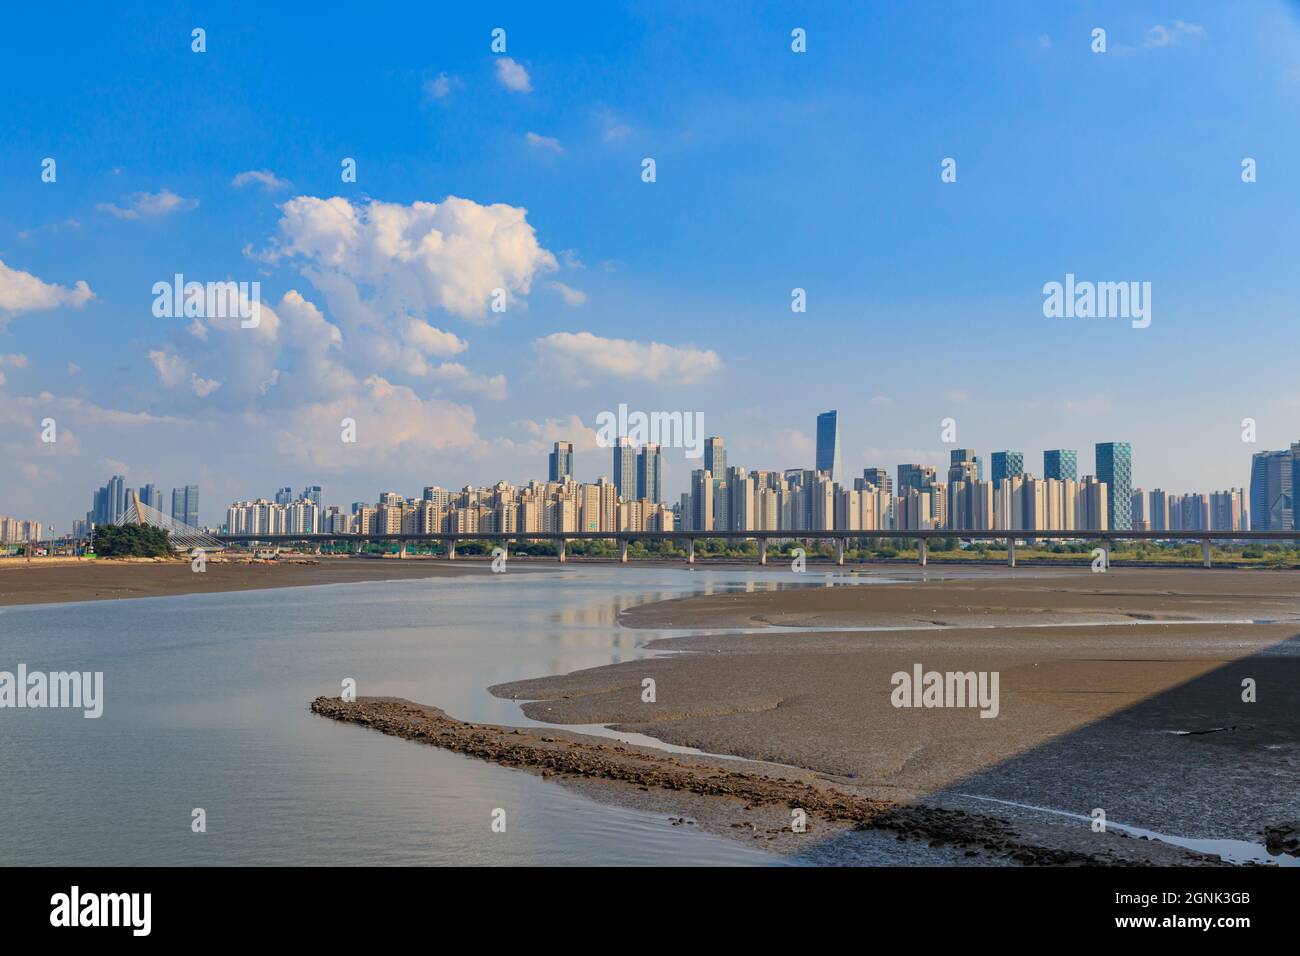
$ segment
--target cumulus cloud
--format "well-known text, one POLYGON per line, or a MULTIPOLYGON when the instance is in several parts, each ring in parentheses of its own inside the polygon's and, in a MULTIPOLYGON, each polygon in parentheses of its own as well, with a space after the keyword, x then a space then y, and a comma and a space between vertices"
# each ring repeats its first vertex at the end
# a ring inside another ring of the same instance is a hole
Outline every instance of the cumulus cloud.
POLYGON ((422 320, 412 319, 405 329, 404 338, 411 346, 426 355, 441 357, 452 356, 465 351, 469 344, 453 333, 437 328, 422 320))
POLYGON ((79 308, 96 297, 84 280, 78 280, 72 289, 44 282, 33 274, 9 267, 0 259, 0 325, 4 323, 5 317, 23 312, 47 310, 66 305, 79 308))
POLYGON ((558 154, 563 152, 563 148, 556 138, 545 136, 530 131, 525 134, 525 140, 529 145, 551 151, 558 154))
POLYGON ((441 399, 423 399, 410 387, 394 384, 377 375, 367 378, 356 393, 330 402, 311 403, 298 409, 291 423, 274 420, 276 447, 299 461, 322 467, 370 464, 405 455, 419 456, 442 450, 475 448, 480 442, 475 430, 475 414, 471 408, 441 399), (341 421, 352 418, 356 426, 356 443, 341 442, 341 421))
POLYGON ((422 316, 437 308, 473 322, 492 317, 489 308, 495 289, 503 290, 509 303, 528 293, 537 272, 557 269, 556 257, 541 246, 523 208, 500 204, 485 205, 451 196, 441 203, 416 202, 409 206, 385 202, 353 203, 341 196, 328 199, 300 196, 283 204, 277 242, 266 258, 274 261, 283 257, 304 259, 304 274, 321 289, 335 318, 347 325, 384 326, 395 316, 422 316))
POLYGON ((581 385, 598 378, 614 378, 684 385, 696 382, 721 368, 721 360, 714 351, 672 346, 655 342, 643 343, 630 340, 599 337, 589 332, 555 333, 534 341, 534 347, 543 363, 581 385))
POLYGON ((139 192, 132 195, 129 205, 123 206, 107 203, 98 203, 97 208, 120 219, 135 220, 146 218, 155 218, 194 209, 199 205, 197 200, 185 198, 168 189, 164 189, 157 193, 139 192))
POLYGON ((436 382, 466 393, 477 394, 492 400, 504 400, 507 396, 507 381, 505 375, 485 376, 475 373, 459 363, 445 362, 430 370, 430 377, 436 382))
POLYGON ((290 188, 291 183, 279 177, 270 170, 249 170, 237 174, 232 180, 232 185, 238 189, 251 184, 257 184, 269 191, 273 191, 290 188))
POLYGON ((510 57, 501 56, 496 59, 496 72, 499 83, 507 89, 514 92, 530 93, 532 89, 530 77, 525 67, 510 57))
POLYGON ((518 420, 512 426, 529 437, 524 442, 508 442, 513 448, 532 454, 538 454, 551 450, 555 441, 573 442, 575 452, 595 450, 601 446, 596 430, 584 424, 578 415, 570 415, 566 418, 548 418, 540 422, 529 419, 518 420))

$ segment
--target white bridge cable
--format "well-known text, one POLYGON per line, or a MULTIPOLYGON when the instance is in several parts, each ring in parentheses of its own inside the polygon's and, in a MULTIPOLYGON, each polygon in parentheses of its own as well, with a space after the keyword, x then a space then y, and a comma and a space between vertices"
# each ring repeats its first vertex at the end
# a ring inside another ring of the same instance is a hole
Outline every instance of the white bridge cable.
POLYGON ((140 502, 138 497, 133 491, 127 509, 119 521, 119 525, 140 524, 168 531, 171 545, 179 550, 188 551, 198 547, 207 550, 224 550, 224 545, 214 537, 200 529, 175 519, 153 507, 140 502))

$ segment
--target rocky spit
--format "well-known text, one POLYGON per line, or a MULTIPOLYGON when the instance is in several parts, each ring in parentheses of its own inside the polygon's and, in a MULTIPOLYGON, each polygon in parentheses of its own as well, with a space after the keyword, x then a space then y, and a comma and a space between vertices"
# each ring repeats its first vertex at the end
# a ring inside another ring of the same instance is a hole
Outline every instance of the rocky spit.
MULTIPOLYGON (((663 753, 569 732, 475 724, 456 720, 438 708, 395 698, 361 698, 354 701, 322 697, 313 700, 310 710, 321 716, 552 778, 593 781, 662 794, 712 798, 729 804, 739 820, 727 826, 755 830, 772 820, 772 811, 801 809, 807 814, 808 828, 876 830, 896 834, 898 840, 926 841, 930 846, 962 850, 964 855, 1024 865, 1131 865, 1151 862, 1127 850, 1137 841, 1120 840, 1115 847, 1091 852, 1043 845, 1003 818, 952 809, 871 799, 831 785, 810 772, 775 767, 758 771, 759 764, 663 753)), ((1185 865, 1221 865, 1219 858, 1187 852, 1177 861, 1185 865)), ((788 823, 782 832, 793 833, 788 823)))

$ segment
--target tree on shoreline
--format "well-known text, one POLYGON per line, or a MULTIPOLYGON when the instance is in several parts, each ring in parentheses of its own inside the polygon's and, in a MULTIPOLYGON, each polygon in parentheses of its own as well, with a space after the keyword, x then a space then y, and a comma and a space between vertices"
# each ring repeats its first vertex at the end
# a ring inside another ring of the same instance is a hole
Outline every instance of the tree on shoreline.
POLYGON ((94 531, 93 548, 98 557, 170 557, 174 553, 169 540, 169 534, 166 530, 146 525, 132 524, 128 525, 109 525, 97 526, 94 531))

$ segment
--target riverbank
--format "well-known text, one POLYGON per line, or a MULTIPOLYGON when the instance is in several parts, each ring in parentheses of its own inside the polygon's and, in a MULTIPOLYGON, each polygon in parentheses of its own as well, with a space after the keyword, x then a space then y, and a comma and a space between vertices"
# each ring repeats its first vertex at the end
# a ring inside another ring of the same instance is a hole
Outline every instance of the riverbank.
POLYGON ((768 849, 793 853, 840 838, 848 831, 876 831, 901 842, 920 842, 930 848, 955 850, 967 859, 977 857, 991 863, 1030 865, 1213 865, 1221 862, 1210 856, 1132 839, 1118 833, 1090 834, 1087 840, 1047 841, 1041 828, 1011 823, 997 815, 872 798, 842 789, 812 772, 714 758, 676 755, 568 732, 467 723, 453 719, 438 708, 393 698, 362 698, 351 702, 322 697, 312 701, 311 710, 321 716, 563 781, 577 783, 602 798, 644 805, 641 794, 659 808, 675 806, 692 815, 674 818, 674 823, 694 825, 742 839, 762 841, 768 849))

